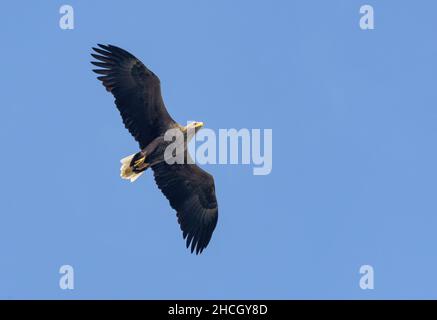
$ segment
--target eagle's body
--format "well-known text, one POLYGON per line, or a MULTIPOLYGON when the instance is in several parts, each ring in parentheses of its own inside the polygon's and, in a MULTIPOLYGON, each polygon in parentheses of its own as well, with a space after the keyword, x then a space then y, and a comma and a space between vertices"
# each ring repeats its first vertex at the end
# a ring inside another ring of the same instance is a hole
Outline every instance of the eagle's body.
POLYGON ((191 244, 191 252, 201 253, 208 244, 216 225, 218 217, 218 210, 213 177, 195 164, 188 162, 189 157, 187 144, 194 134, 204 125, 200 122, 195 122, 185 127, 180 125, 171 118, 166 109, 161 95, 160 82, 159 78, 140 61, 131 54, 120 48, 110 45, 106 46, 98 44, 100 48, 93 48, 96 53, 91 55, 98 60, 91 62, 102 69, 92 70, 101 75, 97 78, 102 81, 105 88, 115 96, 115 103, 122 117, 125 126, 139 144, 140 151, 133 155, 122 159, 121 177, 133 182, 148 168, 152 168, 156 183, 177 213, 178 221, 188 248, 191 244), (163 138, 165 134, 170 129, 180 130, 185 138, 183 148, 185 162, 181 164, 169 164, 164 157, 165 151, 170 142, 163 138))

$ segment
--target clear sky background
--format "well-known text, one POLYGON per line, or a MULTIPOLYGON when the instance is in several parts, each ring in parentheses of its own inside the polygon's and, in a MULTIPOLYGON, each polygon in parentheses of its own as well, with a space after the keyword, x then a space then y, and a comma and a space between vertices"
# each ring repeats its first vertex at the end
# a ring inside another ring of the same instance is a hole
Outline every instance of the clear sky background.
POLYGON ((0 298, 175 298, 179 299, 208 298, 437 298, 437 149, 437 38, 436 1, 305 0, 293 1, 198 1, 72 1, 9 1, 2 4, 0 24, 1 43, 1 121, 0 129, 2 178, 0 184, 0 298), (112 43, 132 52, 161 77, 165 103, 176 121, 201 120, 210 128, 273 128, 273 172, 266 176, 254 176, 250 165, 210 165, 204 167, 214 175, 220 211, 218 225, 208 248, 199 257, 186 251, 174 212, 155 185, 150 171, 133 185, 119 178, 119 159, 136 151, 138 146, 124 128, 112 99, 91 71, 89 51, 98 43, 112 43), (376 30, 363 32, 359 27, 360 5, 374 4, 376 30), (60 265, 71 264, 75 271, 75 290, 65 292, 58 287, 60 265), (59 7, 67 3, 75 8, 75 30, 59 29, 59 7), (359 286, 359 268, 368 263, 375 269, 375 289, 363 291, 359 286))

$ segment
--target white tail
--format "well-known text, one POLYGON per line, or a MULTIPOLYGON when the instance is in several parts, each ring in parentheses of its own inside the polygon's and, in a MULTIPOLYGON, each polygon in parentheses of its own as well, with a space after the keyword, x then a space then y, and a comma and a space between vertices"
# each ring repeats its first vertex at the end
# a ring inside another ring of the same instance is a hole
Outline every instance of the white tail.
POLYGON ((135 154, 134 154, 119 160, 122 164, 120 171, 121 171, 120 175, 122 179, 130 180, 130 182, 134 182, 135 181, 142 175, 144 171, 138 172, 139 173, 134 172, 130 164, 135 154))

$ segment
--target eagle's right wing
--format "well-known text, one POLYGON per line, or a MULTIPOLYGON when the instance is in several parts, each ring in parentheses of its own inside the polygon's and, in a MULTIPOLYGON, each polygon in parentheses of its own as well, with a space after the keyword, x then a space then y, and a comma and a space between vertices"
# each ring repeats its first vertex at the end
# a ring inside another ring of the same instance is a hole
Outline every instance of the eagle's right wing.
POLYGON ((128 52, 115 46, 98 44, 99 48, 92 48, 96 53, 90 54, 99 61, 93 61, 91 63, 101 68, 92 70, 101 76, 97 78, 101 80, 106 89, 114 95, 115 99, 115 103, 122 117, 125 126, 140 145, 141 149, 145 148, 153 139, 161 135, 168 129, 177 126, 176 122, 173 120, 167 111, 161 95, 160 80, 153 72, 146 68, 144 64, 134 56, 128 52))

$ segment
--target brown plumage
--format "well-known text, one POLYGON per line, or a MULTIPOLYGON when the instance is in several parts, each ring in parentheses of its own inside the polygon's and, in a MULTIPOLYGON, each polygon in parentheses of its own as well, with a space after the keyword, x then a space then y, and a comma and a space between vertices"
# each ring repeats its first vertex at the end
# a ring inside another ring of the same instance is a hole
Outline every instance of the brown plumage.
MULTIPOLYGON (((125 126, 139 144, 140 148, 139 152, 122 160, 122 177, 134 181, 148 168, 152 168, 157 185, 169 201, 172 208, 176 210, 178 219, 187 247, 191 247, 191 252, 201 253, 208 244, 217 223, 218 215, 218 210, 213 177, 195 164, 168 164, 163 158, 163 152, 168 143, 164 141, 163 136, 168 129, 178 129, 186 133, 188 126, 184 127, 175 122, 167 111, 162 98, 159 78, 138 59, 128 52, 116 46, 98 44, 99 48, 92 48, 96 52, 91 54, 97 61, 91 62, 100 69, 92 70, 101 76, 97 78, 102 82, 106 89, 114 95, 117 108, 120 113, 125 126)), ((192 125, 196 132, 204 124, 197 122, 192 125)))

